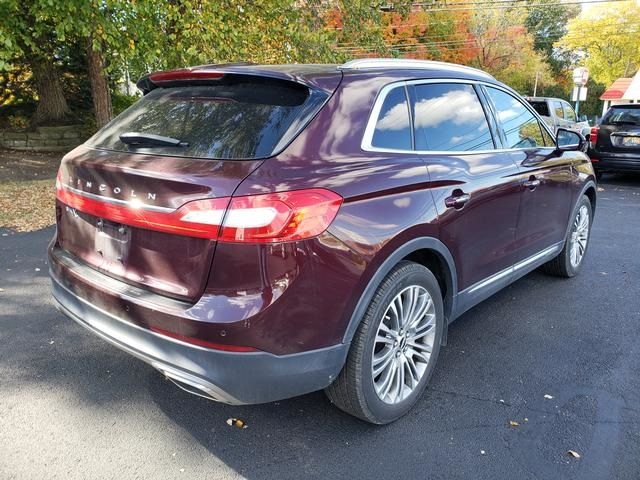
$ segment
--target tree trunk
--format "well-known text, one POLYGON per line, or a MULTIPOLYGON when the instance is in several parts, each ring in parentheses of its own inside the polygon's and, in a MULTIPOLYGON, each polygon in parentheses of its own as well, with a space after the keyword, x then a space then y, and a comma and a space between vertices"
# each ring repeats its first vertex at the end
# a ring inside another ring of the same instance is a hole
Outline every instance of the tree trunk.
POLYGON ((59 74, 52 60, 51 59, 34 56, 30 62, 29 62, 32 70, 38 96, 38 104, 34 115, 31 121, 32 125, 38 125, 46 123, 53 123, 63 121, 70 113, 59 79, 59 74))
POLYGON ((102 52, 93 48, 93 42, 89 38, 87 49, 87 54, 89 77, 91 86, 93 103, 96 122, 98 128, 102 127, 112 119, 113 115, 111 95, 105 69, 104 59, 102 52))

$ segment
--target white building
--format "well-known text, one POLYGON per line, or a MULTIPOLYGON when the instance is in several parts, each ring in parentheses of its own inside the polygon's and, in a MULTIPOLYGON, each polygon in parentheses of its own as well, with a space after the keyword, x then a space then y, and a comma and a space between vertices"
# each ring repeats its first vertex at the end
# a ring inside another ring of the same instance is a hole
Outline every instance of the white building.
POLYGON ((599 99, 604 101, 603 110, 603 116, 610 106, 614 105, 634 103, 640 103, 640 70, 631 78, 619 78, 609 87, 605 91, 599 99))

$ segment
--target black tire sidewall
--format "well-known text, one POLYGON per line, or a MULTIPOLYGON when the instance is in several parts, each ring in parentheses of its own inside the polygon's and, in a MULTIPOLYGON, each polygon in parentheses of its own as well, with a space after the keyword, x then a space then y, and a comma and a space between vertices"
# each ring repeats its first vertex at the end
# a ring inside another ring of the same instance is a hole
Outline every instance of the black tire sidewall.
POLYGON ((441 293, 436 279, 429 270, 419 264, 408 264, 415 268, 407 269, 407 273, 397 278, 394 283, 385 291, 373 308, 366 313, 376 320, 370 323, 365 338, 365 347, 363 351, 363 358, 360 359, 362 368, 362 391, 366 405, 376 422, 382 424, 392 422, 407 413, 416 402, 423 392, 433 372, 438 356, 444 328, 444 314, 441 293), (418 285, 426 288, 433 300, 436 312, 436 329, 433 349, 428 366, 417 388, 403 401, 394 405, 386 404, 380 399, 375 391, 371 373, 372 357, 376 334, 383 315, 387 307, 393 298, 404 289, 412 285, 418 285))

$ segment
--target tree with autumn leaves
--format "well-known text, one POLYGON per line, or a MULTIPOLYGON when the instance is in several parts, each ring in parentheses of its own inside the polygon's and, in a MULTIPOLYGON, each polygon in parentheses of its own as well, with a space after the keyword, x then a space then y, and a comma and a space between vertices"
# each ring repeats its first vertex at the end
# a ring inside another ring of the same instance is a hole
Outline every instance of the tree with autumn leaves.
POLYGON ((70 48, 84 53, 97 127, 104 125, 113 115, 111 97, 115 77, 126 71, 134 78, 149 71, 206 63, 246 61, 270 63, 302 62, 331 57, 330 44, 323 28, 315 0, 309 0, 306 8, 301 8, 296 0, 68 0, 61 2, 50 0, 3 0, 0 4, 0 16, 3 20, 0 30, 0 72, 7 74, 25 66, 30 70, 38 101, 32 123, 38 124, 64 121, 71 114, 61 80, 64 73, 65 53, 70 48))
POLYGON ((613 4, 595 5, 588 10, 568 22, 566 35, 558 40, 557 47, 567 50, 576 52, 581 63, 588 67, 592 78, 602 84, 609 85, 619 77, 629 77, 635 74, 640 68, 640 4, 636 1, 632 0, 613 4))
POLYGON ((341 16, 350 17, 348 2, 339 2, 331 14, 326 27, 336 33, 336 49, 346 57, 375 56, 391 56, 445 61, 473 66, 485 70, 525 94, 532 94, 537 78, 539 94, 549 88, 567 90, 570 85, 570 68, 572 59, 553 44, 566 33, 565 25, 567 20, 578 14, 579 8, 575 5, 565 5, 559 0, 527 0, 516 2, 500 2, 490 6, 485 2, 473 2, 454 0, 445 2, 405 3, 405 9, 377 10, 377 19, 369 19, 359 24, 357 31, 345 27, 341 16))
MULTIPOLYGON (((597 53, 566 28, 580 31, 579 7, 556 0, 525 0, 496 2, 459 0, 412 2, 400 0, 79 0, 2 0, 0 8, 0 93, 13 85, 22 85, 24 95, 38 100, 31 124, 62 122, 71 115, 70 102, 76 100, 67 87, 71 79, 85 76, 97 127, 106 123, 113 116, 112 97, 116 81, 124 77, 136 78, 150 71, 207 63, 247 61, 261 63, 322 62, 337 63, 362 56, 385 56, 439 60, 474 66, 487 71, 525 94, 531 94, 537 80, 539 94, 566 94, 570 87, 570 67, 584 56, 574 54, 575 49, 586 49, 588 61, 597 62, 597 53)), ((628 64, 628 70, 638 67, 635 60, 628 64)), ((630 50, 624 50, 623 56, 634 55, 630 50)), ((12 99, 10 94, 0 98, 12 99)))

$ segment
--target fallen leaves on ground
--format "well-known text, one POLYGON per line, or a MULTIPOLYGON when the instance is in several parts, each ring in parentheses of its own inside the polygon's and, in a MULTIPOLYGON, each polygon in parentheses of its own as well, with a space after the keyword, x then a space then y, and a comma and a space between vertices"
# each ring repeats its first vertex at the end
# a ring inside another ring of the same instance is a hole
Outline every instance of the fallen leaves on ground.
POLYGON ((577 452, 573 450, 568 450, 567 453, 567 455, 571 456, 578 459, 581 458, 581 455, 577 452))
POLYGON ((35 231, 51 225, 55 223, 55 179, 45 180, 13 181, 0 183, 0 227, 10 228, 20 232, 35 231))
POLYGON ((243 420, 235 418, 230 418, 225 422, 230 426, 234 426, 238 428, 243 429, 247 428, 246 424, 243 420))
POLYGON ((554 397, 552 395, 546 394, 544 396, 545 399, 553 399, 554 397))
POLYGON ((511 427, 515 427, 519 426, 519 423, 516 421, 511 420, 510 419, 509 424, 511 427))

